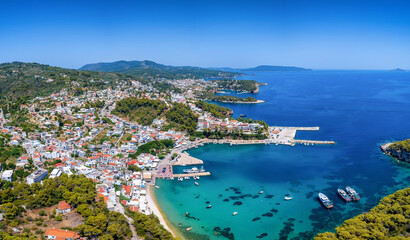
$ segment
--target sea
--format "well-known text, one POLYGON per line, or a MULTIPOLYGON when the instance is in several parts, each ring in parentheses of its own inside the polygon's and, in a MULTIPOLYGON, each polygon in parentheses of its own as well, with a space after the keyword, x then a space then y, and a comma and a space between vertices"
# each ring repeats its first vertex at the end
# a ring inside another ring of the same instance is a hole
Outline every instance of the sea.
MULTIPOLYGON (((298 145, 294 146, 276 145, 254 145, 230 146, 226 144, 211 144, 187 151, 190 155, 203 160, 205 169, 211 172, 211 176, 182 181, 158 180, 157 184, 161 189, 155 189, 155 195, 162 210, 173 227, 186 239, 236 239, 240 240, 259 239, 312 239, 317 233, 332 231, 345 220, 366 212, 378 204, 382 198, 410 185, 410 164, 404 163, 382 154, 380 147, 383 143, 410 138, 410 72, 376 71, 316 71, 300 72, 248 72, 239 79, 250 79, 269 84, 261 87, 258 94, 239 94, 235 92, 226 92, 225 94, 244 97, 250 96, 267 102, 259 104, 238 104, 216 103, 233 109, 235 118, 242 114, 252 119, 262 120, 273 126, 320 126, 320 131, 297 131, 296 139, 325 140, 334 140, 336 145, 298 145), (361 197, 360 201, 346 203, 337 195, 337 188, 343 188, 347 186, 354 187, 361 197), (317 197, 319 192, 326 194, 334 203, 334 208, 328 210, 323 207, 317 197), (289 202, 283 199, 288 194, 294 197, 289 202), (198 182, 199 186, 194 185, 194 181, 198 182), (190 231, 185 230, 192 227, 190 231)), ((176 167, 173 171, 180 172, 182 167, 176 167)))

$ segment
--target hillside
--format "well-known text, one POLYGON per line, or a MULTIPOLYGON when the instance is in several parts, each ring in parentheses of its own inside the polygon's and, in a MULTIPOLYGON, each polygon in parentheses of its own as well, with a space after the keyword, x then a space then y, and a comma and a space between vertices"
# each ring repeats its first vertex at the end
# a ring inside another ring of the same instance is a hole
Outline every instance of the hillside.
POLYGON ((386 197, 381 200, 379 204, 367 213, 362 214, 352 219, 346 220, 341 226, 336 228, 336 233, 332 233, 328 232, 319 234, 315 237, 315 240, 344 239, 410 239, 410 188, 406 188, 386 197))
POLYGON ((232 77, 237 74, 231 72, 227 72, 216 70, 212 70, 203 68, 188 66, 170 66, 156 63, 152 61, 145 60, 143 61, 123 61, 100 63, 88 64, 83 66, 79 70, 93 71, 108 72, 115 72, 127 74, 132 75, 137 77, 156 78, 178 79, 193 78, 199 79, 200 78, 223 77, 232 77))
POLYGON ((18 98, 31 98, 39 96, 47 96, 65 88, 69 90, 77 89, 79 91, 85 88, 94 90, 106 88, 110 86, 114 86, 116 81, 122 81, 130 79, 132 77, 117 73, 111 73, 93 72, 73 70, 35 63, 12 62, 14 63, 8 63, 0 64, 0 97, 5 97, 14 100, 18 98))

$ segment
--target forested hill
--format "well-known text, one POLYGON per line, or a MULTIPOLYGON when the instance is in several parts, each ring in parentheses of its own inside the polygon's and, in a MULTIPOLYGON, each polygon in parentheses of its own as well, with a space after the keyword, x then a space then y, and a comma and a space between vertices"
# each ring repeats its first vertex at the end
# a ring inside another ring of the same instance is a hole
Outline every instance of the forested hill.
POLYGON ((342 240, 353 239, 404 239, 410 239, 410 187, 403 190, 400 190, 393 194, 382 199, 379 204, 368 212, 351 219, 345 221, 341 226, 336 228, 336 233, 332 233, 328 232, 319 234, 315 237, 315 240, 325 240, 338 239, 342 240))
POLYGON ((115 82, 131 79, 139 80, 137 78, 118 73, 91 72, 87 71, 80 71, 72 69, 68 69, 35 63, 12 62, 14 63, 8 63, 0 64, 0 97, 5 97, 11 99, 11 100, 19 98, 30 98, 40 96, 46 96, 59 91, 64 88, 68 90, 80 91, 85 88, 94 90, 106 88, 109 86, 114 86, 115 82))
POLYGON ((107 72, 115 72, 133 75, 133 76, 149 78, 157 78, 178 79, 193 78, 197 79, 201 78, 222 77, 233 77, 239 74, 217 70, 212 70, 198 67, 186 66, 170 66, 156 63, 152 61, 145 60, 143 61, 122 61, 102 63, 86 64, 78 70, 96 71, 107 72))

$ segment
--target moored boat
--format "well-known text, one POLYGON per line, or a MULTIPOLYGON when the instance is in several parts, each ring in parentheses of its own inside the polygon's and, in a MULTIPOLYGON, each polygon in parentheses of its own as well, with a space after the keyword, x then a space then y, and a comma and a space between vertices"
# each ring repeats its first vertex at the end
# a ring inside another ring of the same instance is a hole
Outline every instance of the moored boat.
POLYGON ((319 193, 318 195, 319 199, 323 205, 324 206, 329 209, 330 208, 334 207, 333 206, 332 200, 331 202, 328 197, 322 193, 319 193))
POLYGON ((351 187, 347 186, 346 189, 347 194, 349 194, 349 195, 352 199, 352 200, 356 201, 360 200, 360 197, 358 193, 351 187))
POLYGON ((352 200, 350 196, 342 189, 338 188, 340 189, 337 189, 339 196, 347 202, 350 202, 352 200))
POLYGON ((288 201, 293 199, 293 196, 290 194, 286 194, 284 198, 284 200, 288 201))

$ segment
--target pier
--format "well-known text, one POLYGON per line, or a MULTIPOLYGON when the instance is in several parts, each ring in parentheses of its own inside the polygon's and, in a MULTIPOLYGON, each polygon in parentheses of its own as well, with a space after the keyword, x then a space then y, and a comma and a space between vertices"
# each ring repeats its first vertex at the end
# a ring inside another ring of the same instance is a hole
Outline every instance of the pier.
POLYGON ((316 144, 335 144, 335 142, 333 141, 327 141, 311 140, 294 140, 294 143, 305 144, 313 144, 311 145, 316 144))
POLYGON ((199 172, 197 173, 191 173, 177 174, 173 174, 174 179, 175 178, 182 177, 187 177, 202 176, 208 176, 212 174, 209 172, 199 172))

